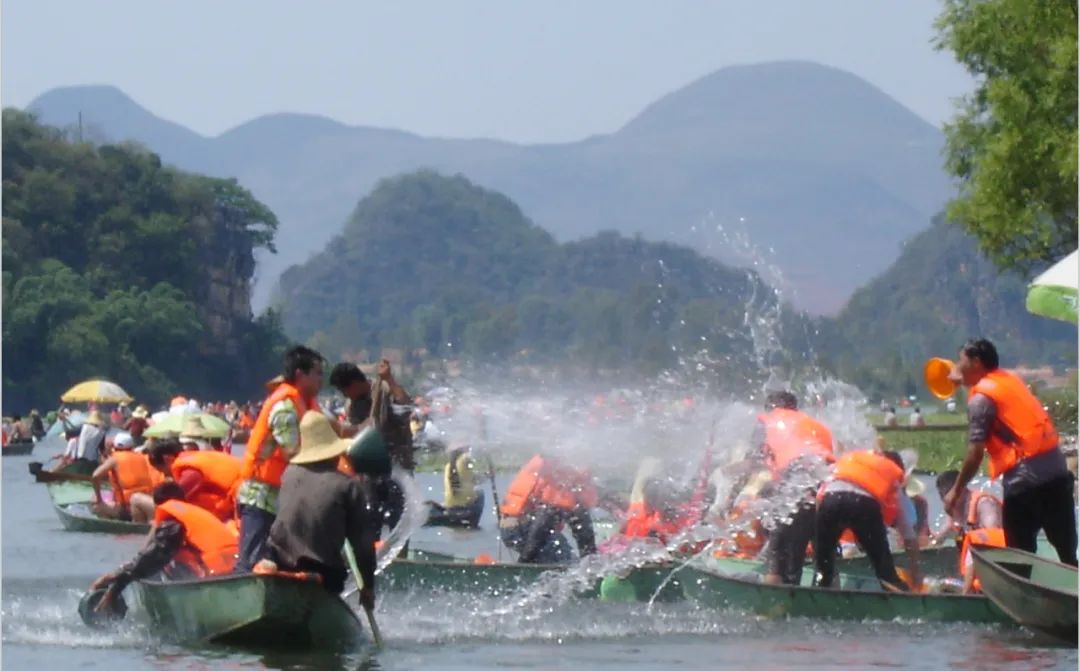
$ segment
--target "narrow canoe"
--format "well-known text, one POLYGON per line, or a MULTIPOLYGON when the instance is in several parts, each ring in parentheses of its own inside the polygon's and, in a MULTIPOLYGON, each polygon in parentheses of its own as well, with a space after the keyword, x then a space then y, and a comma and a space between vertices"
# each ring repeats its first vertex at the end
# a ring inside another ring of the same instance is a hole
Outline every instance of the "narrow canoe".
POLYGON ((938 594, 900 594, 875 591, 767 585, 744 577, 729 576, 691 565, 682 574, 683 590, 687 597, 703 607, 740 610, 770 617, 800 617, 853 620, 892 620, 896 619, 929 621, 990 623, 1007 622, 1008 618, 985 597, 938 594))
POLYGON ((10 443, 0 449, 0 453, 4 456, 23 456, 31 454, 35 446, 35 441, 31 440, 10 443))
POLYGON ((225 643, 259 647, 300 648, 323 650, 354 650, 364 645, 368 640, 358 615, 340 598, 329 593, 317 582, 270 575, 241 574, 195 580, 164 582, 141 581, 137 583, 138 598, 158 631, 181 643, 225 643))
POLYGON ((973 564, 983 592, 988 598, 1017 623, 1025 627, 1063 641, 1075 644, 1078 636, 1078 573, 1076 568, 1016 549, 983 547, 972 548, 973 564))
MULTIPOLYGON (((766 571, 766 566, 762 561, 727 557, 703 557, 697 561, 697 565, 724 575, 740 577, 756 581, 760 580, 766 571)), ((873 591, 878 591, 882 589, 879 580, 873 575, 850 574, 837 572, 836 578, 839 583, 840 588, 873 591)), ((800 585, 812 585, 815 571, 812 565, 804 566, 800 585)))
MULTIPOLYGON (((507 562, 477 563, 471 560, 438 553, 415 551, 407 558, 396 559, 380 575, 380 585, 390 589, 404 590, 411 589, 503 595, 517 591, 534 583, 546 572, 566 572, 573 565, 553 564, 523 564, 507 562)), ((630 584, 638 600, 649 600, 672 571, 672 566, 665 564, 636 567, 618 579, 630 584)), ((681 581, 676 577, 666 583, 656 600, 669 601, 683 599, 681 581)), ((594 598, 601 596, 601 578, 576 592, 577 597, 594 598)))
POLYGON ((87 502, 74 502, 63 504, 53 504, 64 528, 69 531, 120 534, 147 534, 150 528, 150 524, 118 520, 99 517, 92 512, 87 502))

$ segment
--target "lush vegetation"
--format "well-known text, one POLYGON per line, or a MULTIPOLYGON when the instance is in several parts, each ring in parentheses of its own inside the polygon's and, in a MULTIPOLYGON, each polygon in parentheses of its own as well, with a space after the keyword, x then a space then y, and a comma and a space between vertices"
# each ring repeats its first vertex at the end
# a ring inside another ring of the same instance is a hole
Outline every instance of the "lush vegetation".
POLYGON ((923 393, 922 365, 929 356, 955 357, 960 345, 970 337, 983 336, 995 341, 1005 366, 1049 364, 1060 367, 1076 366, 1076 326, 1028 314, 1024 306, 1026 284, 1018 274, 999 271, 979 250, 976 241, 959 227, 939 218, 932 227, 909 241, 899 259, 890 269, 857 292, 836 319, 820 323, 818 351, 827 366, 874 398, 923 393))
POLYGON ((956 117, 947 127, 947 169, 963 183, 960 195, 949 207, 949 216, 965 226, 1000 267, 1027 270, 1057 259, 1077 248, 1077 0, 945 0, 945 8, 938 21, 938 47, 951 51, 976 79, 977 89, 962 101, 956 117))
POLYGON ((135 146, 100 146, 69 140, 61 131, 38 124, 30 115, 13 109, 3 110, 3 392, 5 409, 22 410, 31 405, 51 407, 68 385, 98 375, 118 382, 142 401, 157 403, 180 390, 203 398, 257 394, 260 381, 276 368, 283 339, 276 315, 251 316, 248 286, 255 268, 253 249, 272 248, 277 218, 234 181, 207 178, 164 167, 157 156, 135 146))
MULTIPOLYGON (((563 246, 534 224, 506 197, 473 185, 464 178, 421 172, 384 181, 359 204, 343 231, 322 253, 284 273, 279 292, 287 332, 332 356, 366 351, 372 356, 383 347, 396 347, 438 358, 480 361, 561 364, 589 371, 633 370, 638 378, 682 366, 701 367, 735 387, 758 370, 750 327, 767 330, 756 318, 769 318, 779 312, 774 294, 752 273, 732 269, 685 248, 607 233, 563 246)), ((799 319, 789 317, 791 334, 804 336, 799 319)), ((779 343, 770 343, 780 357, 779 343)))

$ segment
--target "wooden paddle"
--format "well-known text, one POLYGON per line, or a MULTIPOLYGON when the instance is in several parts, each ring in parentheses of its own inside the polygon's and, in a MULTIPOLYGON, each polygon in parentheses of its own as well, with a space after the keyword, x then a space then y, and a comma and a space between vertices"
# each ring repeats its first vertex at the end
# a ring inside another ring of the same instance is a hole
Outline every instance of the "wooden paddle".
MULTIPOLYGON (((493 462, 490 457, 487 457, 488 467, 488 473, 490 480, 497 521, 501 533, 501 528, 502 517, 499 499, 496 484, 494 467, 493 462)), ((501 561, 502 542, 500 537, 497 549, 498 559, 501 561)))
MULTIPOLYGON (((362 589, 363 585, 355 555, 350 543, 347 541, 344 546, 344 550, 349 568, 358 589, 362 589)), ((381 632, 377 623, 372 607, 365 605, 363 606, 368 623, 372 633, 373 641, 377 649, 381 649, 383 646, 381 632)))

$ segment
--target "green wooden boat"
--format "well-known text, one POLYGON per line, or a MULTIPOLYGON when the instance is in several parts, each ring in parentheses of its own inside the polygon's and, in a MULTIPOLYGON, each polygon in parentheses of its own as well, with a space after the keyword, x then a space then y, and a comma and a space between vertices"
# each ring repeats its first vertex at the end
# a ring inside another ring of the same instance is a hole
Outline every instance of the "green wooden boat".
POLYGON ((1065 642, 1076 644, 1078 635, 1078 573, 1077 568, 1016 549, 984 547, 972 548, 973 564, 983 592, 990 600, 1017 623, 1027 628, 1065 642))
POLYGON ((94 515, 89 506, 94 500, 93 488, 89 483, 76 481, 48 482, 47 489, 55 510, 65 530, 71 531, 119 534, 146 534, 150 528, 149 524, 105 518, 94 515))
POLYGON ((88 502, 73 502, 65 504, 53 504, 64 528, 69 531, 105 533, 116 534, 147 534, 150 528, 150 524, 104 518, 96 515, 90 510, 88 502))
POLYGON ((984 597, 938 594, 903 594, 875 591, 767 585, 744 577, 730 576, 696 566, 687 567, 682 576, 683 589, 687 597, 703 607, 741 610, 769 617, 800 617, 853 620, 909 620, 988 623, 1007 622, 1009 618, 984 597))
POLYGON ((318 582, 271 575, 242 574, 191 580, 167 582, 139 581, 136 587, 137 597, 159 633, 178 642, 199 644, 211 642, 261 647, 304 648, 322 650, 355 650, 369 641, 357 615, 341 598, 329 593, 318 582))
MULTIPOLYGON (((695 561, 698 566, 726 575, 746 578, 750 580, 759 581, 766 571, 766 565, 762 561, 728 557, 702 557, 695 561)), ((873 574, 867 575, 842 573, 838 572, 836 577, 842 589, 850 589, 872 591, 878 591, 882 589, 879 581, 873 574)), ((808 564, 804 566, 800 584, 809 586, 813 583, 815 570, 813 566, 808 564)))
MULTIPOLYGON (((380 587, 401 590, 415 589, 487 594, 495 596, 509 594, 533 584, 546 572, 566 572, 571 567, 563 564, 523 564, 506 562, 478 563, 466 558, 424 551, 411 551, 409 557, 396 559, 380 575, 380 587)), ((632 568, 626 575, 617 576, 618 580, 629 584, 638 600, 649 600, 669 575, 673 565, 663 564, 632 568)), ((665 584, 656 600, 671 601, 683 599, 681 583, 677 576, 665 584)), ((600 597, 602 580, 598 578, 589 585, 576 593, 578 597, 593 598, 600 597)), ((625 592, 626 586, 621 586, 620 591, 625 592)), ((609 578, 609 585, 616 577, 609 578)))
MULTIPOLYGON (((959 548, 952 542, 942 545, 924 548, 920 550, 919 561, 920 568, 924 576, 931 577, 955 577, 959 575, 959 548)), ((862 554, 854 557, 838 558, 836 562, 836 572, 850 575, 875 576, 871 561, 862 554)), ((894 562, 897 566, 906 567, 907 563, 906 553, 902 551, 893 554, 894 562)))

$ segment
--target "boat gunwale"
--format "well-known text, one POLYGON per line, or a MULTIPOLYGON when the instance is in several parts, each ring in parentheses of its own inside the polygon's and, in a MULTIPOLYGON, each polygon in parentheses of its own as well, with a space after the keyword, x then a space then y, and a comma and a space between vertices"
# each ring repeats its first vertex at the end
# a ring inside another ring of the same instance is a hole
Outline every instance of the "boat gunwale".
POLYGON ((81 501, 63 504, 52 503, 65 530, 84 533, 107 533, 117 535, 144 535, 148 533, 152 525, 148 523, 140 523, 131 521, 103 518, 92 514, 88 515, 80 515, 68 510, 71 506, 84 505, 81 501), (70 525, 76 525, 83 521, 115 526, 115 528, 104 530, 90 530, 74 528, 70 525))
POLYGON ((803 591, 818 594, 842 594, 864 595, 887 600, 899 597, 906 599, 916 598, 922 600, 944 598, 960 600, 966 600, 970 602, 983 602, 988 600, 985 596, 979 595, 951 594, 927 594, 908 592, 894 592, 879 590, 827 588, 799 585, 769 584, 751 580, 738 576, 723 574, 707 567, 697 566, 688 566, 691 570, 706 574, 711 578, 734 581, 749 586, 758 587, 776 591, 785 590, 791 592, 803 591))
POLYGON ((1051 587, 1024 577, 1000 566, 983 551, 988 550, 1008 550, 1010 554, 1015 553, 1021 553, 1017 561, 1013 561, 1010 563, 1026 563, 1033 567, 1039 564, 1070 570, 1075 573, 1078 568, 1015 548, 1002 548, 984 545, 973 545, 971 552, 973 561, 978 565, 982 565, 996 573, 1007 576, 1027 588, 1043 593, 1065 594, 1074 597, 1080 596, 1080 591, 1074 587, 1072 591, 1061 588, 1051 587))

